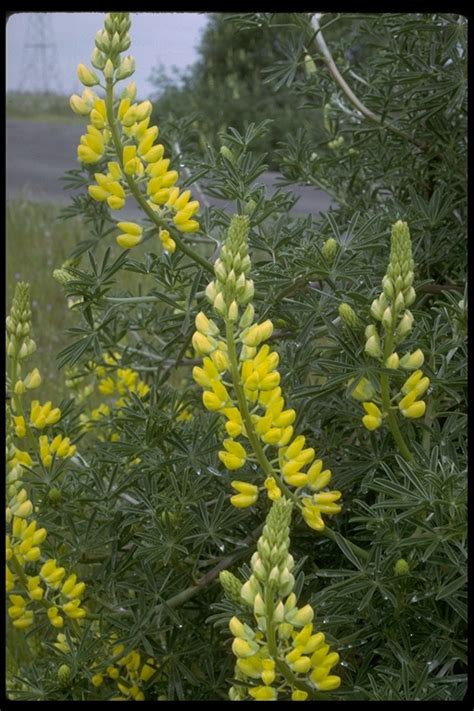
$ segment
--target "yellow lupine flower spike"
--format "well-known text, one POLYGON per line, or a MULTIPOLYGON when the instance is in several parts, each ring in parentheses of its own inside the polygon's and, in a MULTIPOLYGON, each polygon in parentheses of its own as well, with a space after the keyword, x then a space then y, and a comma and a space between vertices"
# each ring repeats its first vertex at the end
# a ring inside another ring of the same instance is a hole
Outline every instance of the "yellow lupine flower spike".
MULTIPOLYGON (((157 213, 161 224, 156 223, 161 230, 160 239, 165 250, 170 253, 175 251, 177 243, 165 226, 185 234, 197 231, 200 227, 196 216, 199 211, 199 202, 191 199, 190 190, 182 191, 175 185, 179 179, 178 171, 170 167, 170 160, 164 157, 164 146, 156 142, 159 135, 159 127, 150 123, 153 106, 150 101, 136 101, 136 85, 132 82, 124 90, 119 101, 114 102, 114 88, 118 82, 131 76, 135 70, 135 60, 132 55, 120 56, 130 46, 130 39, 124 27, 130 26, 130 20, 126 14, 120 20, 120 24, 113 24, 120 13, 112 13, 106 17, 104 28, 96 34, 96 47, 92 55, 92 65, 103 74, 106 87, 106 97, 100 97, 89 88, 80 96, 74 95, 69 99, 72 110, 78 114, 88 116, 90 122, 77 150, 79 160, 86 165, 104 162, 105 158, 114 158, 107 163, 110 172, 95 174, 96 183, 88 186, 89 196, 94 200, 105 203, 113 210, 120 210, 125 207, 127 196, 132 194, 149 214, 149 208, 157 213), (113 25, 117 28, 112 35, 110 29, 113 25)), ((125 249, 131 249, 141 242, 141 233, 133 233, 122 229, 118 223, 117 228, 123 231, 116 237, 118 245, 125 249)), ((98 74, 81 63, 76 71, 80 80, 86 87, 95 87, 101 83, 98 74)))
MULTIPOLYGON (((72 457, 76 449, 68 437, 57 435, 50 440, 47 434, 40 434, 45 428, 58 422, 62 412, 49 401, 43 404, 38 399, 31 402, 28 425, 23 415, 12 415, 11 407, 7 407, 7 420, 9 427, 7 431, 7 514, 6 559, 13 562, 6 567, 6 586, 9 593, 16 585, 21 594, 11 596, 8 614, 12 625, 19 630, 27 630, 34 624, 37 617, 43 622, 46 615, 54 627, 62 628, 66 621, 60 610, 69 602, 74 601, 73 617, 77 618, 84 617, 87 613, 80 605, 80 599, 85 589, 85 584, 77 581, 75 574, 70 576, 64 594, 60 590, 66 571, 54 558, 41 563, 43 544, 48 535, 47 529, 39 526, 34 514, 34 506, 21 480, 24 467, 33 467, 35 463, 29 452, 18 450, 11 440, 12 429, 18 438, 26 434, 37 437, 30 427, 38 431, 38 443, 32 455, 46 467, 50 467, 55 458, 72 457), (19 574, 18 566, 23 569, 23 574, 19 574), (14 564, 14 571, 9 567, 14 564)), ((15 333, 17 358, 25 345, 23 358, 34 352, 33 341, 29 335, 31 328, 31 310, 29 304, 29 290, 26 284, 17 285, 10 314, 7 318, 7 333, 15 333)), ((41 375, 35 367, 24 378, 24 390, 16 388, 15 393, 19 400, 25 391, 35 389, 41 385, 41 375)), ((19 369, 14 350, 9 353, 7 345, 7 353, 12 359, 12 382, 17 382, 19 369)), ((18 408, 22 413, 25 408, 18 408)))
MULTIPOLYGON (((234 677, 237 681, 229 690, 230 700, 284 700, 285 694, 292 693, 292 700, 304 700, 314 692, 335 690, 341 683, 340 677, 329 673, 339 661, 339 655, 331 651, 323 633, 315 631, 313 627, 314 609, 308 604, 298 608, 294 590, 295 580, 293 575, 294 561, 289 551, 289 530, 293 505, 291 501, 283 497, 274 501, 266 519, 265 525, 250 563, 252 572, 249 578, 242 586, 236 578, 232 585, 232 595, 240 596, 240 604, 247 607, 253 623, 247 625, 234 615, 229 622, 229 628, 233 637, 232 650, 236 659, 234 677), (292 676, 282 672, 285 665, 292 676)), ((226 570, 219 576, 227 596, 228 574, 226 570)))
MULTIPOLYGON (((226 418, 225 429, 229 437, 223 441, 224 449, 219 452, 219 460, 230 471, 245 468, 250 450, 258 463, 263 486, 270 500, 275 501, 284 496, 298 500, 298 507, 308 524, 319 531, 324 528, 323 514, 332 514, 340 511, 340 505, 333 503, 341 497, 341 492, 326 492, 333 497, 330 502, 311 498, 308 493, 318 492, 329 484, 331 473, 329 469, 324 469, 320 459, 315 469, 312 465, 316 455, 313 447, 307 447, 304 436, 295 436, 293 425, 297 417, 295 409, 287 408, 280 383, 281 377, 278 371, 279 356, 266 342, 273 336, 273 324, 270 318, 255 324, 255 313, 251 302, 254 292, 253 282, 249 277, 251 265, 248 248, 249 219, 245 216, 234 216, 231 221, 227 236, 215 265, 215 278, 206 289, 206 294, 218 318, 224 320, 225 332, 201 310, 196 317, 196 330, 191 341, 197 354, 203 357, 203 367, 195 366, 192 378, 204 389, 203 402, 207 409, 221 413, 226 418), (276 450, 276 456, 267 457, 267 449, 276 450), (270 459, 279 463, 277 469, 270 463, 270 459)), ((253 505, 257 500, 259 488, 256 484, 239 481, 231 484, 238 493, 230 497, 230 503, 240 509, 253 505)), ((190 202, 177 198, 180 208, 186 210, 190 202)))
POLYGON ((399 428, 397 414, 397 406, 392 405, 391 380, 400 377, 401 371, 415 371, 405 382, 395 397, 399 396, 398 411, 404 418, 413 419, 422 417, 426 409, 426 404, 418 398, 425 393, 429 386, 430 380, 424 376, 421 367, 424 362, 424 354, 420 348, 400 356, 398 349, 413 328, 414 317, 409 308, 415 300, 416 294, 413 284, 414 280, 414 265, 410 232, 406 222, 399 220, 392 226, 390 258, 386 273, 382 280, 382 291, 371 304, 370 313, 375 322, 368 325, 365 330, 365 351, 368 356, 376 360, 385 371, 381 373, 377 390, 366 378, 361 378, 351 393, 353 397, 361 402, 366 413, 362 418, 363 425, 370 431, 378 429, 384 422, 388 424, 398 448, 405 460, 411 460, 411 453, 399 428))

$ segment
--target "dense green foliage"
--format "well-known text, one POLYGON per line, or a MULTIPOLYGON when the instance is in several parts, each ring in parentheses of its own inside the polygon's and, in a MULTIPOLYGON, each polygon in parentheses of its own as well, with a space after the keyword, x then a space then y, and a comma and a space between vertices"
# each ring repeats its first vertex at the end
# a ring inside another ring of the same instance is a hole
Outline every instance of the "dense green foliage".
MULTIPOLYGON (((296 426, 333 472, 333 486, 343 492, 343 511, 326 522, 335 535, 330 540, 293 518, 290 550, 297 563, 297 589, 316 610, 315 626, 340 655, 341 687, 326 697, 332 700, 461 700, 466 691, 466 367, 466 20, 454 14, 383 14, 343 16, 345 32, 335 32, 339 17, 324 36, 335 62, 360 101, 382 120, 378 122, 358 112, 329 73, 317 47, 309 17, 301 14, 280 17, 268 14, 215 18, 204 40, 201 60, 180 91, 169 86, 158 103, 159 114, 171 107, 179 115, 173 126, 187 153, 173 156, 175 166, 185 162, 191 173, 186 185, 199 180, 211 193, 231 201, 231 212, 212 206, 201 210, 195 250, 212 261, 234 213, 248 213, 257 320, 272 318, 285 398, 298 412, 296 426), (412 233, 417 301, 411 306, 415 325, 406 345, 425 352, 425 370, 431 381, 425 417, 401 422, 413 458, 408 463, 400 454, 387 426, 370 433, 361 426, 361 407, 350 395, 349 380, 359 377, 378 378, 383 368, 364 353, 364 330, 390 256, 390 226, 399 218, 407 222, 412 233), (269 199, 259 181, 267 161, 260 147, 272 148, 287 130, 289 135, 270 160, 279 164, 288 184, 309 183, 328 191, 338 205, 322 217, 290 215, 291 198, 278 192, 269 199), (361 325, 347 328, 337 314, 340 303, 350 303, 361 325), (272 83, 264 94, 260 71, 248 72, 256 52, 272 83), (222 131, 218 143, 204 148, 192 140, 196 125, 207 142, 217 128, 222 131), (203 114, 194 128, 186 117, 179 118, 180 106, 203 114), (317 71, 302 71, 307 53, 313 58, 317 71), (237 106, 243 124, 227 127, 237 106), (332 257, 323 246, 329 237, 337 242, 332 257), (303 112, 289 109, 300 101, 310 106, 303 112), (325 116, 325 126, 312 122, 312 115, 325 116)), ((107 353, 121 353, 121 367, 133 368, 151 388, 144 399, 133 394, 84 434, 79 418, 85 403, 63 402, 62 430, 77 443, 80 457, 68 460, 55 479, 29 477, 28 486, 50 532, 49 555, 61 557, 89 585, 85 605, 97 618, 86 620, 80 642, 70 654, 57 653, 51 628, 15 634, 10 655, 15 698, 62 700, 113 697, 111 686, 90 687, 92 663, 110 653, 105 640, 112 630, 128 650, 138 649, 158 661, 159 671, 146 686, 146 699, 225 700, 234 673, 228 618, 245 613, 223 595, 216 575, 225 567, 243 579, 270 502, 262 496, 254 507, 239 510, 229 506, 230 481, 236 477, 220 464, 217 453, 225 433, 217 415, 204 409, 190 370, 198 361, 190 349, 196 313, 207 308, 204 292, 211 276, 179 250, 171 255, 161 250, 155 227, 145 219, 144 255, 131 250, 117 256, 93 257, 111 241, 115 222, 105 207, 86 196, 94 169, 73 172, 71 182, 85 190, 65 216, 85 215, 88 230, 73 256, 83 258, 71 271, 65 294, 83 299, 74 309, 77 322, 57 361, 93 382, 92 370, 107 353), (124 271, 147 283, 131 289, 117 280, 124 271), (73 671, 67 685, 58 681, 57 668, 65 662, 73 671), (31 663, 32 648, 44 640, 31 663), (61 490, 52 504, 51 489, 61 490)), ((247 463, 238 478, 257 479, 252 465, 247 463)), ((109 362, 106 374, 116 374, 117 366, 109 362)), ((96 392, 96 403, 112 401, 96 392)))

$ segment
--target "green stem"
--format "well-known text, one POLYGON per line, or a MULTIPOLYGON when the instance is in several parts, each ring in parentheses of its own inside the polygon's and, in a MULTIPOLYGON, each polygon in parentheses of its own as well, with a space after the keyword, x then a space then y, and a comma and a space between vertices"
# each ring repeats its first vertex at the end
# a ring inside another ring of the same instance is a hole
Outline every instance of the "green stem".
POLYGON ((229 567, 237 560, 241 557, 248 554, 249 546, 253 545, 263 529, 263 524, 261 524, 246 537, 242 543, 242 547, 220 560, 218 564, 215 566, 199 580, 196 585, 191 586, 165 601, 156 607, 155 611, 159 613, 164 607, 174 608, 186 602, 214 581, 221 571, 229 567))
MULTIPOLYGON (((400 452, 406 461, 410 461, 412 457, 411 453, 407 446, 399 428, 395 413, 390 400, 390 389, 389 376, 385 374, 380 376, 381 396, 384 409, 387 415, 387 419, 390 430, 400 452)), ((390 330, 386 329, 385 334, 385 340, 383 357, 385 363, 388 357, 392 354, 393 348, 393 326, 390 330)))
POLYGON ((276 668, 292 688, 296 688, 305 691, 311 698, 316 699, 321 698, 314 689, 301 680, 300 681, 286 663, 280 658, 276 638, 276 631, 273 617, 274 611, 274 593, 272 585, 267 583, 265 594, 265 605, 266 637, 269 654, 275 662, 276 668))
POLYGON ((36 450, 37 446, 37 442, 25 416, 21 397, 14 392, 15 383, 16 383, 18 375, 18 356, 19 348, 17 344, 14 354, 11 358, 11 366, 10 377, 12 393, 12 398, 13 410, 15 414, 23 417, 25 423, 26 435, 32 449, 36 450))
MULTIPOLYGON (((347 539, 339 533, 339 537, 343 539, 347 545, 351 548, 356 555, 361 557, 365 560, 367 560, 369 556, 369 552, 361 548, 347 539)), ((337 543, 336 535, 332 529, 325 527, 321 533, 324 536, 333 541, 337 543)))
MULTIPOLYGON (((279 487, 284 491, 288 498, 294 501, 300 510, 301 508, 299 498, 288 488, 282 480, 279 474, 271 465, 264 452, 254 428, 240 377, 232 322, 226 320, 226 336, 232 380, 237 397, 239 407, 245 426, 248 438, 256 456, 257 460, 266 476, 274 478, 277 482, 279 487)), ((339 534, 354 551, 358 555, 362 556, 364 559, 368 559, 368 552, 355 545, 339 534)), ((321 533, 332 540, 335 540, 334 533, 325 527, 321 533)))
POLYGON ((28 582, 25 574, 15 554, 13 554, 10 560, 25 590, 28 590, 28 582))
POLYGON ((415 137, 399 128, 390 121, 375 113, 362 103, 354 93, 342 76, 337 67, 330 51, 326 43, 320 27, 320 19, 323 13, 314 13, 312 20, 312 24, 315 31, 315 40, 317 48, 322 55, 330 74, 335 82, 340 88, 349 100, 362 115, 376 123, 382 128, 386 128, 401 138, 414 144, 419 148, 424 149, 425 145, 420 143, 415 137))
POLYGON ((292 499, 299 508, 301 508, 298 498, 286 485, 282 480, 280 476, 274 469, 267 458, 254 428, 240 376, 238 365, 238 361, 233 329, 233 323, 227 320, 226 323, 226 336, 232 380, 236 394, 240 411, 245 425, 247 436, 253 449, 259 463, 266 477, 272 477, 277 481, 278 485, 285 493, 288 498, 292 499))
MULTIPOLYGON (((135 199, 142 209, 155 225, 159 228, 163 227, 170 231, 177 246, 189 257, 194 261, 198 263, 205 269, 213 274, 214 272, 213 266, 203 257, 185 243, 178 234, 176 230, 169 225, 166 221, 161 219, 157 215, 148 204, 139 187, 132 176, 125 174, 125 178, 128 184, 129 188, 135 199)), ((115 119, 113 105, 113 80, 107 80, 106 95, 106 104, 107 118, 119 164, 123 169, 123 148, 115 119)))
POLYGON ((426 428, 423 433, 422 438, 422 445, 425 452, 429 453, 431 448, 431 428, 434 418, 434 406, 433 399, 429 399, 424 420, 426 428))
POLYGON ((120 304, 140 303, 144 303, 153 302, 159 301, 159 298, 154 296, 136 296, 134 297, 104 297, 106 301, 113 303, 120 304))

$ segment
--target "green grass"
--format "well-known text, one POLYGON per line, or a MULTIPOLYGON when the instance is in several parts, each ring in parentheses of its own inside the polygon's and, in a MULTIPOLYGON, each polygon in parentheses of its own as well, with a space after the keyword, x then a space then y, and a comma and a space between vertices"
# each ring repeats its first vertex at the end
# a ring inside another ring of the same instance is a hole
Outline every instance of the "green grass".
POLYGON ((59 399, 64 391, 63 376, 56 371, 55 354, 67 344, 64 329, 73 324, 73 315, 68 307, 63 288, 51 276, 54 269, 60 267, 80 237, 82 228, 79 220, 71 220, 66 223, 57 221, 58 209, 55 205, 27 202, 21 198, 7 202, 6 218, 7 262, 6 266, 7 308, 10 307, 16 283, 20 281, 29 281, 32 305, 32 323, 33 337, 37 345, 37 352, 25 363, 28 369, 38 367, 42 375, 41 399, 59 399))
MULTIPOLYGON (((63 221, 58 219, 60 207, 51 203, 38 203, 19 198, 6 202, 6 241, 7 247, 6 288, 7 309, 9 309, 17 281, 27 281, 30 285, 32 308, 32 334, 37 346, 37 351, 26 363, 25 373, 37 366, 43 378, 40 395, 41 402, 50 399, 57 402, 68 393, 64 385, 65 376, 64 370, 57 371, 56 356, 70 341, 65 329, 79 323, 80 316, 75 314, 74 309, 69 309, 64 289, 52 276, 53 269, 61 267, 79 241, 83 240, 86 234, 86 227, 80 218, 63 221)), ((139 284, 146 289, 154 284, 152 277, 139 276, 128 271, 120 271, 117 275, 117 290, 129 289, 137 293, 139 284)), ((110 246, 112 259, 120 254, 122 250, 113 239, 99 247, 94 254, 99 261, 106 248, 110 246)), ((145 245, 139 245, 134 251, 134 257, 138 258, 151 247, 149 242, 145 245)), ((87 255, 82 258, 86 270, 87 255)))
POLYGON ((48 122, 77 124, 78 123, 84 123, 84 117, 75 114, 71 109, 69 103, 69 96, 55 95, 47 95, 16 92, 10 92, 6 94, 6 118, 48 122))

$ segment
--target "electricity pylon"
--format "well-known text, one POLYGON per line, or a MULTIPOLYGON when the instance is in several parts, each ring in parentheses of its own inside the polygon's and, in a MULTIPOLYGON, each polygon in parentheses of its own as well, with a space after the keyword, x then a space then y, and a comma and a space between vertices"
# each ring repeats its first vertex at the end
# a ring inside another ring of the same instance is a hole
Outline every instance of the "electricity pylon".
POLYGON ((24 13, 27 17, 27 25, 23 50, 21 78, 21 91, 45 94, 56 93, 61 93, 61 78, 57 54, 57 45, 55 41, 52 17, 51 13, 39 13, 24 13))

